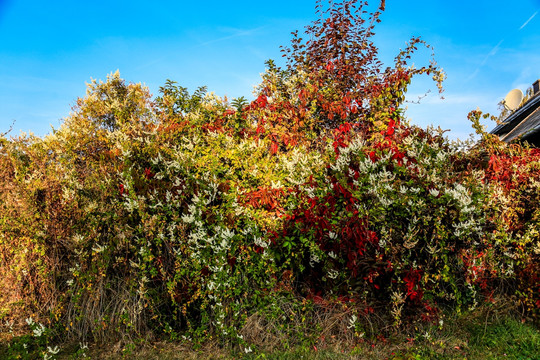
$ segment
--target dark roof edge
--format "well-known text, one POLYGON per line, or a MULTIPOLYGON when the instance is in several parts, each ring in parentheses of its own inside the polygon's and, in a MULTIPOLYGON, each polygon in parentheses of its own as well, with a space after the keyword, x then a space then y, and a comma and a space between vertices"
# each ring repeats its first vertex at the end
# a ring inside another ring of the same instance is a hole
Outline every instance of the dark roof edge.
POLYGON ((540 126, 538 126, 534 128, 529 130, 528 132, 523 135, 521 139, 526 141, 530 139, 530 138, 539 134, 540 134, 540 126))
POLYGON ((520 108, 507 117, 504 122, 498 125, 492 130, 489 132, 492 134, 498 134, 505 133, 509 132, 513 128, 523 119, 532 113, 540 104, 540 94, 536 94, 535 96, 530 99, 520 108))

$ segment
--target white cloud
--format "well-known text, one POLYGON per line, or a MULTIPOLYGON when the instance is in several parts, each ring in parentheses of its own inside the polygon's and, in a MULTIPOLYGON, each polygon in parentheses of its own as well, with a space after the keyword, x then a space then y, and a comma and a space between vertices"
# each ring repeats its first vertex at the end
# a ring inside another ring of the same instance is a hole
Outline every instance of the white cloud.
POLYGON ((264 26, 263 26, 251 29, 246 29, 224 28, 218 29, 224 32, 232 32, 232 34, 230 35, 225 36, 217 38, 204 42, 201 43, 200 46, 205 46, 219 42, 232 39, 235 38, 249 36, 266 27, 264 26))

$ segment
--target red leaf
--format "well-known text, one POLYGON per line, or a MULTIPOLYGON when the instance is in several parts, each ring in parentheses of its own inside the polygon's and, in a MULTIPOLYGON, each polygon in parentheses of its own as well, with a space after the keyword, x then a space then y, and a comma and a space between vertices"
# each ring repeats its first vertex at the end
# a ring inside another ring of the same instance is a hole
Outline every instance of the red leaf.
POLYGON ((386 135, 389 136, 393 135, 395 131, 395 122, 392 118, 389 122, 388 127, 386 131, 386 135))
POLYGON ((270 151, 272 155, 276 153, 277 153, 278 147, 278 146, 277 142, 273 142, 271 146, 270 151))

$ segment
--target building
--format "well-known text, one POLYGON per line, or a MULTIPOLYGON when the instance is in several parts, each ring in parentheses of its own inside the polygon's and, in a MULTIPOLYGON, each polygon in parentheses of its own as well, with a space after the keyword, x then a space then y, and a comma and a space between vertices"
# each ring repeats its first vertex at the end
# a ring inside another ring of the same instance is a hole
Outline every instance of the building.
POLYGON ((508 143, 517 141, 522 142, 526 142, 537 147, 540 147, 540 79, 533 84, 531 97, 527 101, 514 111, 500 124, 495 127, 491 132, 493 134, 498 135, 500 139, 508 143))

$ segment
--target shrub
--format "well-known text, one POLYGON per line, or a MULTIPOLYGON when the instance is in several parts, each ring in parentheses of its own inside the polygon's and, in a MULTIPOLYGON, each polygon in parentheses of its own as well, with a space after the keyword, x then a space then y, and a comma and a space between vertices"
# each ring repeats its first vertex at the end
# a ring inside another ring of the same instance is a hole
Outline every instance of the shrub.
MULTIPOLYGON (((413 76, 432 73, 437 84, 445 77, 435 64, 417 69, 407 66, 406 60, 423 41, 416 39, 396 57, 395 67, 382 71, 371 37, 380 9, 363 20, 363 2, 347 1, 326 8, 318 3, 321 18, 306 29, 311 40, 304 42, 295 33, 291 50, 285 50, 287 69, 281 69, 271 61, 251 104, 240 98, 230 103, 200 88, 193 93, 169 80, 154 100, 141 84, 128 84, 115 72, 104 82, 93 81, 62 126, 43 138, 27 135, 15 138, 0 137, 0 269, 2 273, 0 303, 4 317, 18 319, 31 316, 68 336, 97 341, 166 334, 170 339, 187 338, 199 341, 216 337, 223 343, 241 344, 248 350, 249 326, 271 324, 274 332, 285 331, 306 336, 318 326, 314 312, 331 308, 331 318, 344 322, 331 328, 347 329, 353 337, 364 333, 362 319, 375 316, 398 327, 405 321, 435 321, 446 306, 459 311, 499 295, 517 299, 532 316, 538 315, 539 183, 539 150, 516 145, 506 146, 486 134, 473 148, 447 141, 442 131, 413 127, 402 116, 403 94, 413 76), (347 316, 334 315, 339 307, 347 316)), ((470 117, 476 130, 481 113, 473 112, 470 117)))

